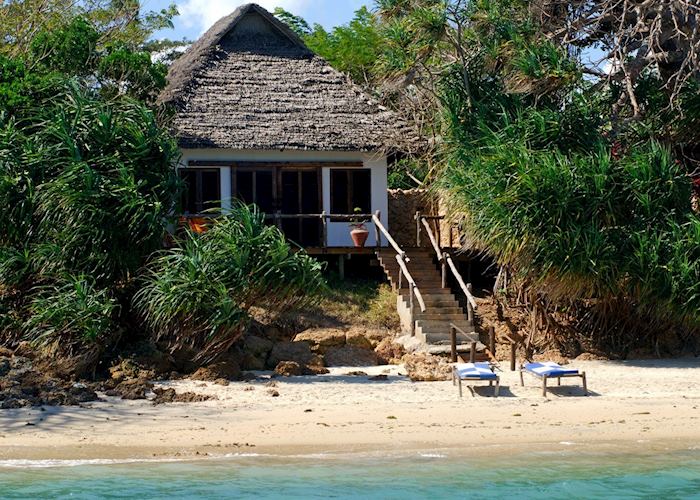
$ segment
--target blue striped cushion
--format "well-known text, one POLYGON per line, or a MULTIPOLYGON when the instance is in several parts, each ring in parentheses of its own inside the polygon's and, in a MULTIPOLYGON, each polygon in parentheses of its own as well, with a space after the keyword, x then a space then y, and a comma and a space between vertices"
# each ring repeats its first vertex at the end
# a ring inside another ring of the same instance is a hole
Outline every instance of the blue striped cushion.
POLYGON ((554 362, 540 362, 536 363, 528 363, 524 365, 524 369, 529 372, 539 376, 556 376, 573 375, 579 373, 577 369, 566 369, 554 362))
POLYGON ((455 365, 455 369, 460 379, 462 379, 496 380, 497 376, 492 370, 488 362, 480 362, 478 363, 460 363, 455 365))

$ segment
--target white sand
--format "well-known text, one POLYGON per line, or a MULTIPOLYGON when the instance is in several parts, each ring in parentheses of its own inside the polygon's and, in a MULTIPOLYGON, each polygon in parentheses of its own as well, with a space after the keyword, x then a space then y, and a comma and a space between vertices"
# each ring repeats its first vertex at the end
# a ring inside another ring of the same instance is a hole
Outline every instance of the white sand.
POLYGON ((149 401, 123 401, 112 398, 78 407, 0 410, 0 460, 17 459, 138 458, 173 456, 222 455, 229 453, 270 453, 281 454, 453 449, 462 452, 490 450, 499 454, 512 448, 589 446, 593 444, 665 449, 700 447, 700 360, 665 360, 661 361, 578 362, 574 366, 587 372, 590 396, 584 397, 578 387, 554 387, 547 399, 542 397, 539 381, 526 377, 526 386, 521 388, 517 372, 501 371, 502 395, 495 399, 487 386, 478 389, 475 397, 467 389, 462 400, 450 381, 413 383, 400 375, 402 367, 377 367, 361 369, 371 375, 389 371, 389 381, 373 382, 364 377, 348 377, 343 374, 358 368, 334 369, 330 375, 275 380, 276 388, 266 387, 266 381, 236 382, 227 387, 192 381, 165 383, 180 392, 188 391, 219 396, 215 401, 154 406, 149 401), (279 397, 271 397, 270 390, 279 391, 279 397))

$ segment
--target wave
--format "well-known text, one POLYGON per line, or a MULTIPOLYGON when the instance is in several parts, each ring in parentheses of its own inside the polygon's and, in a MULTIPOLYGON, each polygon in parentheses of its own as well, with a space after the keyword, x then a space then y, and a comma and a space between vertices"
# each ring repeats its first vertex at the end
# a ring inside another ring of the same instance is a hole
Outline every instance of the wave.
POLYGON ((74 467, 94 465, 122 465, 140 463, 170 463, 190 461, 192 459, 184 458, 144 458, 142 459, 43 459, 39 460, 21 459, 14 459, 0 460, 0 468, 44 468, 67 467, 74 467))

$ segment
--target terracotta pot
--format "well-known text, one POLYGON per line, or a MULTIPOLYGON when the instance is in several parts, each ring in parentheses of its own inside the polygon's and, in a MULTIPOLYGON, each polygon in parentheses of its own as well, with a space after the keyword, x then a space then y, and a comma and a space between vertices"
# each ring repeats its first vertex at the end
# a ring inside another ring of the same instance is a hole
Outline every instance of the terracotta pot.
POLYGON ((362 227, 358 227, 353 229, 350 233, 355 246, 359 248, 364 247, 364 246, 369 234, 369 232, 366 228, 362 227))

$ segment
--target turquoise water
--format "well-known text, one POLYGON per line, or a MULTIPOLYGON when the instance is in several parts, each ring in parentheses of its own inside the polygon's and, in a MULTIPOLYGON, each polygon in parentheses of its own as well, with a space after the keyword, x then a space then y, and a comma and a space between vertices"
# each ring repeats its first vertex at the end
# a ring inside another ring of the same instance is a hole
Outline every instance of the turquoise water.
POLYGON ((311 456, 292 458, 244 457, 186 462, 111 464, 86 464, 66 466, 33 463, 31 467, 8 463, 0 464, 0 498, 63 498, 82 499, 105 498, 211 498, 332 498, 336 499, 365 498, 399 499, 430 498, 548 498, 627 498, 700 499, 700 450, 660 455, 625 455, 602 453, 581 455, 575 452, 531 454, 504 459, 495 457, 486 459, 460 458, 438 453, 397 456, 311 456))

